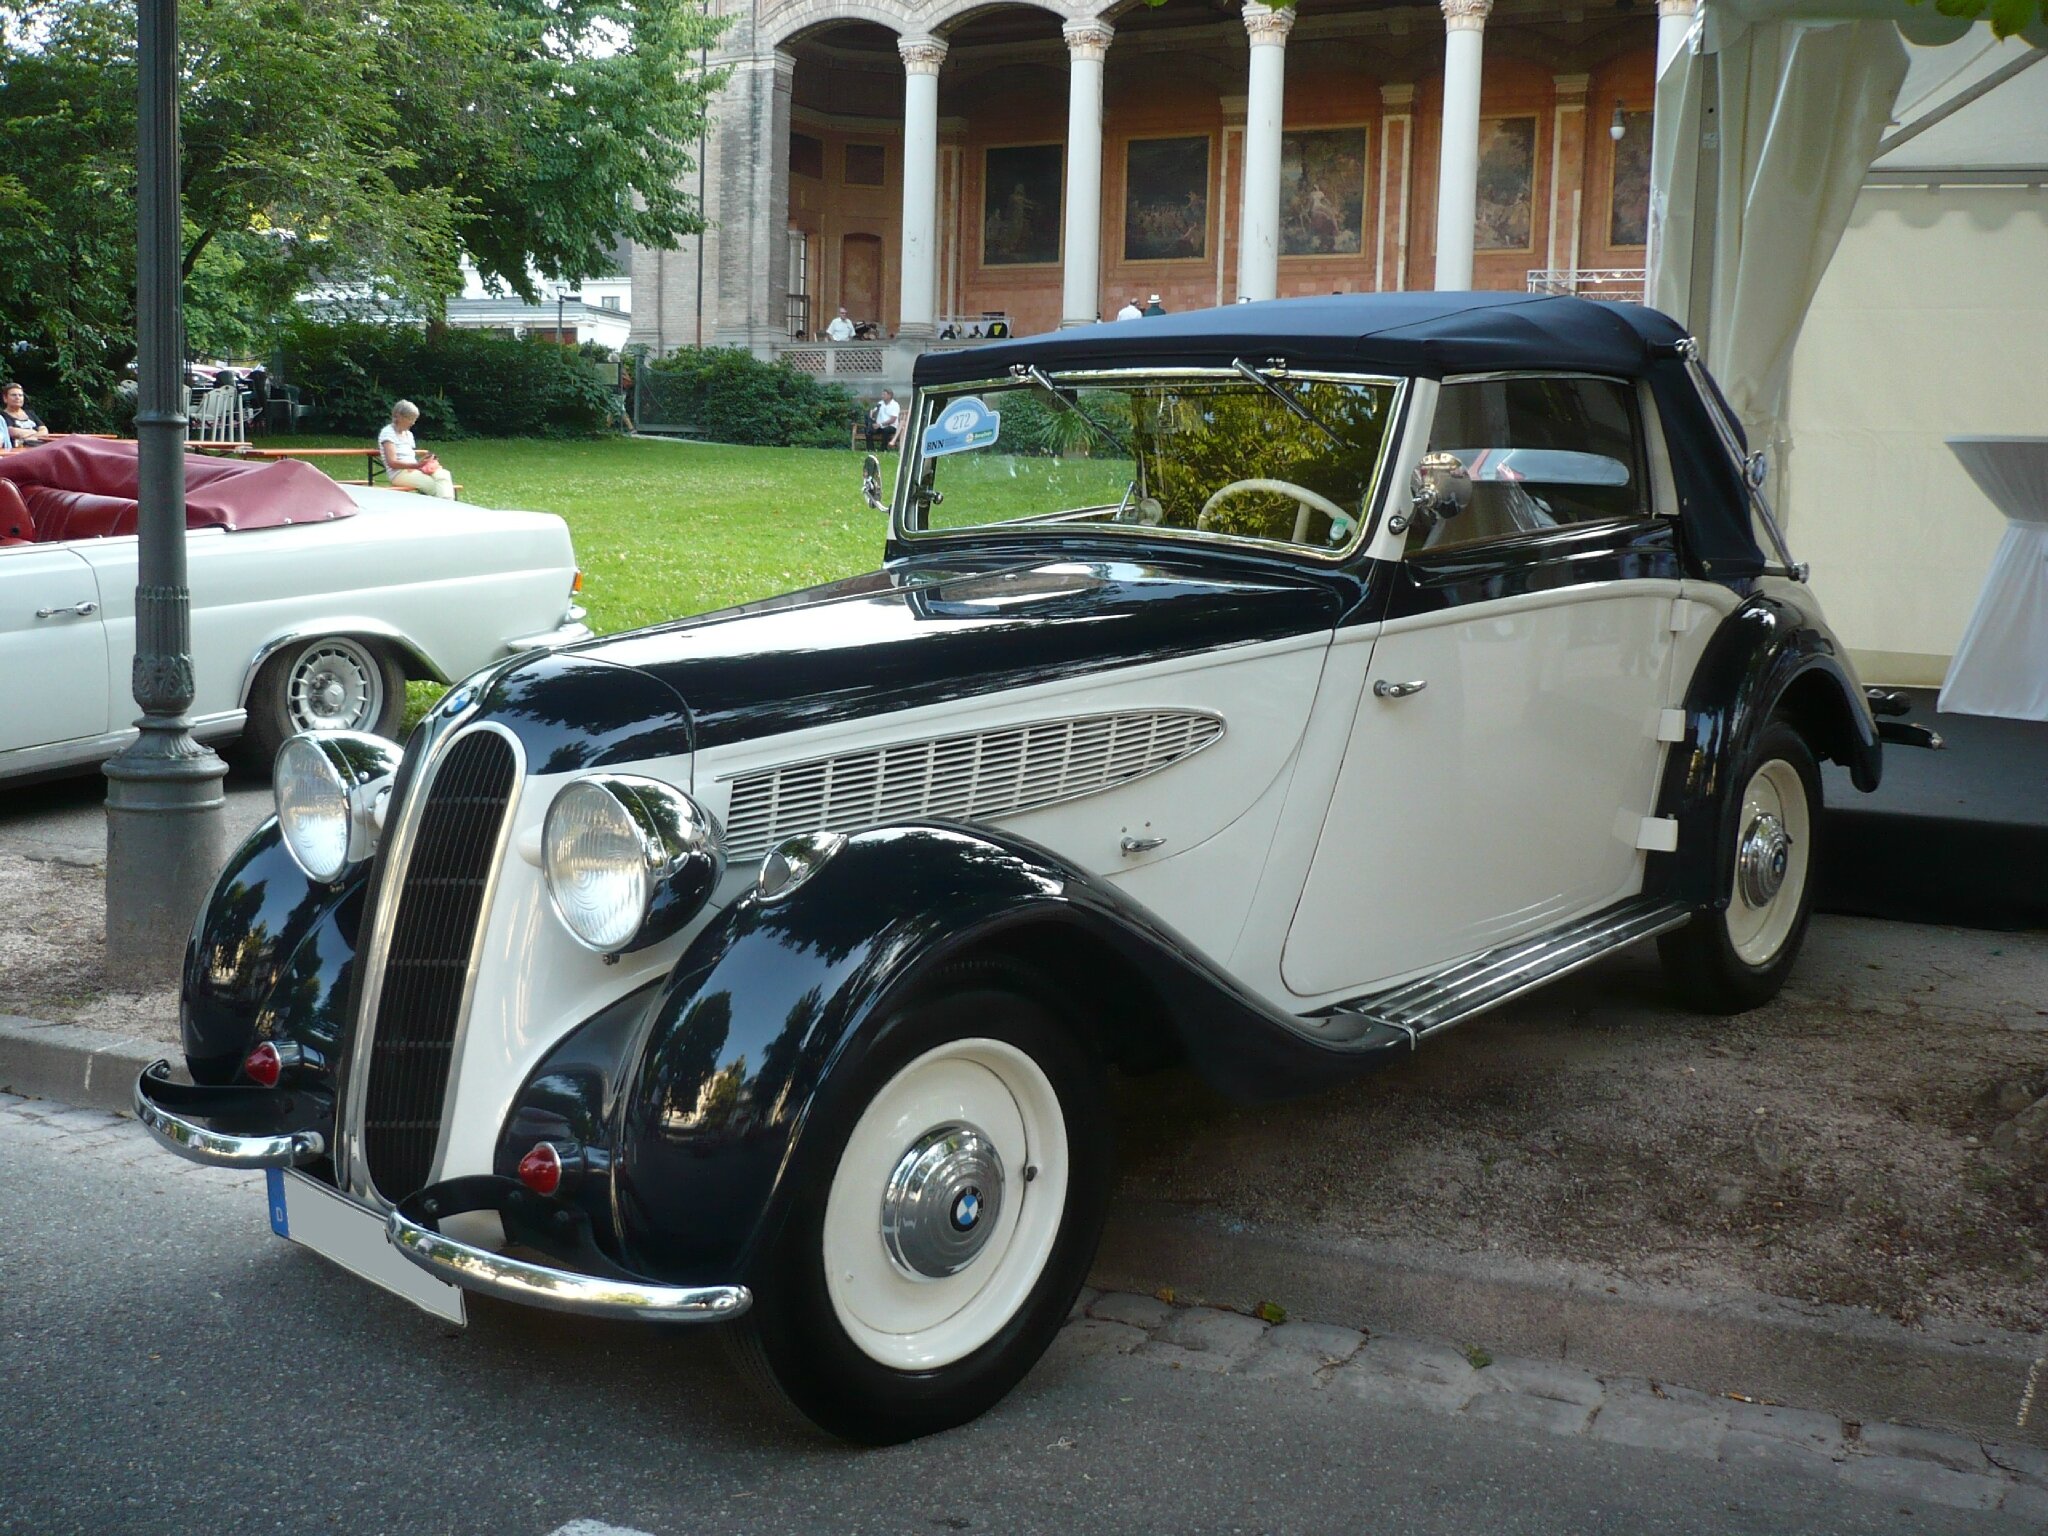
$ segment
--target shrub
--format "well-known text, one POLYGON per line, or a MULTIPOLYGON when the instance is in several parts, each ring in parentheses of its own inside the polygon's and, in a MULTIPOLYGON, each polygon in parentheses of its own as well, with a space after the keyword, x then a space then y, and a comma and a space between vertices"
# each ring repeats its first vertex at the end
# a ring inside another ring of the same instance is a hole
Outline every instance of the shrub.
POLYGON ((860 405, 849 389, 799 372, 785 364, 764 362, 743 348, 691 348, 646 363, 643 389, 659 390, 662 420, 685 423, 715 441, 756 446, 843 446, 860 405))
POLYGON ((291 329, 284 344, 285 378, 300 388, 316 429, 368 436, 388 421, 392 402, 408 397, 421 407, 420 435, 424 438, 593 436, 612 428, 617 420, 616 394, 579 351, 548 342, 463 330, 429 331, 368 323, 323 324, 304 321, 291 329))

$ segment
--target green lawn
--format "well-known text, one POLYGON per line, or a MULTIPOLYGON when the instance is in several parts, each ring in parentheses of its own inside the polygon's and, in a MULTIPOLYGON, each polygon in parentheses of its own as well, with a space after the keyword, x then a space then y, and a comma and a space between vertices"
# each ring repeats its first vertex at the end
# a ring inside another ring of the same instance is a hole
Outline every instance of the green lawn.
MULTIPOLYGON (((881 562, 887 518, 868 509, 859 495, 860 455, 845 451, 755 448, 616 438, 591 441, 477 440, 434 445, 463 489, 463 498, 484 506, 555 512, 568 522, 585 579, 582 598, 592 628, 604 634, 787 591, 871 569, 881 562)), ((442 690, 417 682, 410 686, 407 731, 442 690)), ((356 446, 357 439, 306 436, 273 440, 276 446, 356 446)), ((883 462, 884 485, 893 483, 894 456, 883 462)))
MULTIPOLYGON (((869 510, 859 496, 859 455, 844 451, 754 448, 618 438, 590 441, 474 440, 436 446, 467 500, 486 506, 555 512, 568 522, 585 579, 583 598, 593 629, 608 633, 814 584, 876 567, 882 556, 887 517, 869 510)), ((306 436, 278 441, 279 446, 353 446, 351 439, 306 436)), ((884 463, 884 484, 894 477, 894 457, 884 463)))

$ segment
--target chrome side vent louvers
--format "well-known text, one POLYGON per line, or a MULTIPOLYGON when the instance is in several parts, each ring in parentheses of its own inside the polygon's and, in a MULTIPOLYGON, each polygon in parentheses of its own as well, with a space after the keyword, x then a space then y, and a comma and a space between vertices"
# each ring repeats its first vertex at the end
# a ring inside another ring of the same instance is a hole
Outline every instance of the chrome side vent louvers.
POLYGON ((1098 793, 1180 762, 1222 737, 1224 722, 1213 714, 1188 710, 1148 710, 1070 717, 904 742, 736 775, 725 819, 728 856, 735 861, 759 858, 786 836, 820 830, 845 831, 922 816, 983 822, 1098 793))

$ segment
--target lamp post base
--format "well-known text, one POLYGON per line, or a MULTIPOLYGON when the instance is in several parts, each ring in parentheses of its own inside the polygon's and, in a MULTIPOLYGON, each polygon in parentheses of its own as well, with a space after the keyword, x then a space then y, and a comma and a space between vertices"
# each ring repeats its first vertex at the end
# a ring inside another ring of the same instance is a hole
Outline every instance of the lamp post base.
POLYGON ((102 767, 108 780, 107 919, 104 976, 110 985, 134 990, 177 983, 190 931, 227 855, 224 787, 226 765, 211 749, 192 739, 187 718, 145 718, 136 741, 102 767))

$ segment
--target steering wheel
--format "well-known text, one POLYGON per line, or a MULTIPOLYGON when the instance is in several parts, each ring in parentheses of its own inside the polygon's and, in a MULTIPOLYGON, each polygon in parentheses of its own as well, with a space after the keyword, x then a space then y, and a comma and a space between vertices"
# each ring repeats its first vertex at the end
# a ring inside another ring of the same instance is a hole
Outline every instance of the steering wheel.
POLYGON ((1324 512, 1337 524, 1347 525, 1355 521, 1352 514, 1320 494, 1290 482, 1269 478, 1247 478, 1231 482, 1220 488, 1206 500, 1197 517, 1195 526, 1198 531, 1206 531, 1208 520, 1219 503, 1231 496, 1248 492, 1263 492, 1286 496, 1296 500, 1299 509, 1292 537, 1293 542, 1299 543, 1305 540, 1308 515, 1311 508, 1324 512))

